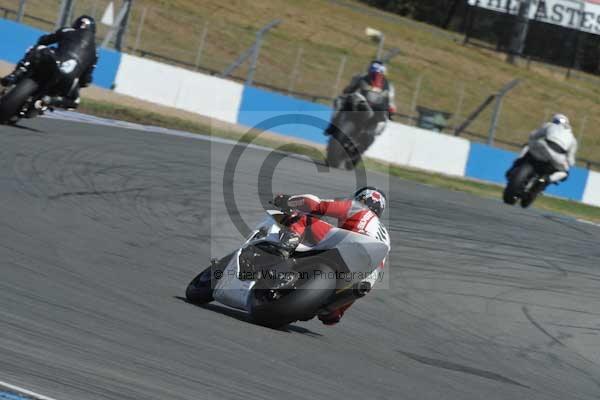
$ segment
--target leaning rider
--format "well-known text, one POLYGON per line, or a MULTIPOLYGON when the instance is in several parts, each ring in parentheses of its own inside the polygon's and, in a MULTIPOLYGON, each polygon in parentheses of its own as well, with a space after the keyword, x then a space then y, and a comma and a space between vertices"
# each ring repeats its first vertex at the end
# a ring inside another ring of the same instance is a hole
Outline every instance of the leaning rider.
MULTIPOLYGON (((274 205, 282 209, 301 211, 297 214, 293 213, 285 223, 290 231, 284 233, 292 233, 300 240, 289 240, 296 244, 300 242, 309 246, 314 246, 326 238, 333 226, 315 216, 329 216, 337 219, 339 228, 366 235, 382 241, 390 247, 390 239, 380 219, 386 205, 386 197, 384 192, 374 187, 367 186, 356 191, 353 198, 338 200, 322 200, 313 195, 297 195, 293 196, 279 195, 273 200, 274 205)), ((332 325, 338 323, 352 302, 330 313, 317 316, 325 325, 332 325)), ((383 263, 378 268, 383 269, 383 263)))

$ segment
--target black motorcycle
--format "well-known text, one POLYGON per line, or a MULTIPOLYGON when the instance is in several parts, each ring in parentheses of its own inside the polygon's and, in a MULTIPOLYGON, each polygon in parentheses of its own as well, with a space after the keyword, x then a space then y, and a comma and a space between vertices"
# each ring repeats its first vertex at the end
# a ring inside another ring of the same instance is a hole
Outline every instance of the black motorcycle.
POLYGON ((539 194, 543 192, 548 185, 549 181, 549 176, 557 171, 550 163, 537 160, 528 154, 520 160, 507 172, 508 183, 503 192, 503 199, 506 204, 513 205, 520 201, 521 207, 526 208, 532 204, 539 194))
POLYGON ((381 113, 380 111, 374 111, 368 100, 364 96, 359 93, 345 95, 340 99, 342 104, 336 118, 332 122, 333 129, 328 133, 330 137, 328 142, 326 160, 328 165, 334 168, 338 168, 343 163, 346 169, 353 169, 360 161, 363 153, 368 149, 375 139, 374 135, 369 125, 373 123, 373 117, 381 113))
POLYGON ((46 108, 42 100, 46 96, 58 96, 70 90, 79 82, 68 77, 77 67, 77 63, 74 59, 63 63, 58 63, 52 51, 47 46, 31 50, 27 57, 29 64, 26 72, 16 83, 4 89, 1 94, 0 103, 0 124, 14 124, 23 118, 32 118, 42 114, 46 108))

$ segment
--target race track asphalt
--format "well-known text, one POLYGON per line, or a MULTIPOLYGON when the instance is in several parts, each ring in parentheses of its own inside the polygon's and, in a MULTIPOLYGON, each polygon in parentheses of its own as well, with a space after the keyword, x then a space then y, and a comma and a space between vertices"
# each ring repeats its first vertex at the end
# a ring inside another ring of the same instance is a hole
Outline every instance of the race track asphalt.
MULTIPOLYGON (((225 209, 223 177, 232 144, 51 119, 22 122, 21 127, 0 127, 0 379, 60 400, 101 399, 129 400, 226 399, 600 399, 600 228, 554 214, 505 206, 499 202, 374 174, 367 181, 388 188, 391 205, 387 219, 394 247, 382 286, 351 308, 338 326, 326 327, 314 320, 276 331, 248 323, 243 313, 216 305, 197 307, 181 300, 188 281, 208 264, 209 257, 223 255, 240 243, 240 234, 225 209)), ((355 188, 355 175, 344 171, 319 172, 307 159, 287 157, 279 162, 271 181, 263 178, 277 160, 265 161, 268 151, 246 148, 235 173, 230 174, 240 214, 249 225, 261 220, 258 191, 266 191, 270 182, 275 192, 310 193, 325 197, 346 195, 355 188)))

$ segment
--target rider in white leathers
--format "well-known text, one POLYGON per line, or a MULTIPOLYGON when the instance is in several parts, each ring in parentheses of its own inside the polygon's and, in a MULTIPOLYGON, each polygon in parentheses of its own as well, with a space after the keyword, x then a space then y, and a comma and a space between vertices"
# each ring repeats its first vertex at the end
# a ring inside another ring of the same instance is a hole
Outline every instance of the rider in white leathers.
POLYGON ((513 166, 507 173, 507 176, 528 157, 531 157, 538 161, 545 162, 552 166, 555 171, 548 178, 548 183, 556 183, 566 180, 569 174, 570 168, 575 165, 576 160, 575 158, 578 146, 570 125, 569 120, 565 115, 559 114, 555 114, 551 121, 545 124, 540 128, 530 134, 528 145, 523 148, 519 157, 515 162, 513 166))

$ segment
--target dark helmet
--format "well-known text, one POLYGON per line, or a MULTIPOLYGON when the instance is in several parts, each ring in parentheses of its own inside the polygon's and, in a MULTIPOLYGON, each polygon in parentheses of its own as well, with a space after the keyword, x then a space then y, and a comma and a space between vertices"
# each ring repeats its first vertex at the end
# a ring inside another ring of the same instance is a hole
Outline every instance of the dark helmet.
POLYGON ((382 61, 376 60, 369 65, 368 74, 371 85, 378 88, 383 89, 385 82, 385 78, 387 69, 382 61))
POLYGON ((354 195, 355 200, 363 203, 380 218, 385 209, 387 199, 385 194, 383 191, 371 186, 367 186, 357 190, 354 195))
POLYGON ((73 22, 72 28, 74 29, 81 30, 89 30, 93 32, 94 34, 96 31, 96 23, 93 17, 87 15, 83 15, 79 17, 73 22))
POLYGON ((561 125, 566 128, 570 129, 571 128, 569 119, 566 115, 562 114, 554 114, 552 118, 552 123, 557 125, 561 125))

